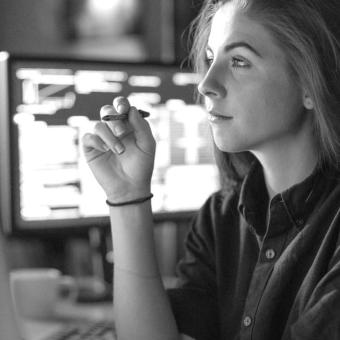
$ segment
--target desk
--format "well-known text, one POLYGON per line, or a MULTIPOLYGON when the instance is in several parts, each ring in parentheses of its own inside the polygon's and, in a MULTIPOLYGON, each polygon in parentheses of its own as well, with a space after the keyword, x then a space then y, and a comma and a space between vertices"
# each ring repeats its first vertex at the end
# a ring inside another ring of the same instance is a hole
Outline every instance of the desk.
POLYGON ((61 329, 67 322, 96 321, 114 321, 114 312, 112 303, 107 302, 86 304, 79 304, 68 302, 60 302, 56 307, 56 313, 54 319, 42 320, 20 319, 19 324, 20 330, 23 335, 25 340, 42 340, 61 329))
MULTIPOLYGON (((42 340, 56 332, 67 323, 74 321, 74 322, 91 321, 89 322, 104 321, 114 321, 114 310, 112 302, 88 303, 76 303, 65 300, 59 302, 56 307, 55 317, 53 319, 43 320, 36 320, 22 319, 18 322, 21 333, 24 337, 25 340, 42 340)), ((177 277, 162 277, 163 282, 165 289, 176 287, 177 281, 177 277)))

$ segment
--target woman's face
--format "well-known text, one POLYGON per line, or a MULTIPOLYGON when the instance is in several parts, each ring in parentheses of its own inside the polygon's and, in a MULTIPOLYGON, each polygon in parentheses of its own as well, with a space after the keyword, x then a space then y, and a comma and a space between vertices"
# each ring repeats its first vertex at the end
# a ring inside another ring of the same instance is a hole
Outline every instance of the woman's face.
POLYGON ((206 52, 208 70, 198 87, 200 92, 204 96, 206 108, 209 113, 209 119, 215 143, 220 150, 228 152, 251 151, 262 151, 275 145, 283 148, 286 140, 290 140, 300 133, 306 119, 307 114, 303 108, 303 96, 301 87, 293 77, 289 71, 284 52, 275 44, 273 39, 264 26, 246 17, 241 11, 236 9, 234 3, 230 2, 225 4, 218 10, 213 19, 206 52))

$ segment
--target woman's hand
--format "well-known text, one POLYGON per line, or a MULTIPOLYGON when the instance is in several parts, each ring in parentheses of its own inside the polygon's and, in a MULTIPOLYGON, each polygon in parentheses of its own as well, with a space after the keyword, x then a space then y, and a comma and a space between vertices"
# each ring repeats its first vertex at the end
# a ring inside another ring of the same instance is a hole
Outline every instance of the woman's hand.
POLYGON ((155 141, 148 123, 139 113, 135 107, 131 107, 126 98, 119 97, 114 99, 113 106, 106 105, 102 109, 108 114, 119 114, 128 113, 128 120, 123 120, 101 121, 96 123, 93 133, 89 133, 85 134, 82 140, 85 157, 87 162, 95 177, 104 190, 108 199, 112 202, 119 202, 131 200, 149 195, 150 191, 151 178, 153 169, 155 152, 155 141))

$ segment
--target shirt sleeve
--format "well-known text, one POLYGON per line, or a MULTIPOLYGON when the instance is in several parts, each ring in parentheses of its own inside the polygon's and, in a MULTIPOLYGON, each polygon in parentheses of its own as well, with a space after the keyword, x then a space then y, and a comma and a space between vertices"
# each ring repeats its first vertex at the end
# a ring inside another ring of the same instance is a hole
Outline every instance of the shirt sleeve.
POLYGON ((289 335, 283 339, 296 340, 313 340, 317 338, 319 340, 336 340, 340 339, 340 246, 339 243, 330 263, 329 269, 315 288, 308 301, 308 302, 301 312, 295 323, 290 326, 289 335))
POLYGON ((179 283, 178 288, 168 290, 168 294, 178 327, 180 332, 188 335, 198 340, 215 340, 219 338, 219 328, 215 260, 214 223, 216 213, 214 201, 216 201, 216 197, 212 197, 206 203, 199 212, 192 224, 185 241, 185 254, 177 267, 177 272, 179 279, 179 283))

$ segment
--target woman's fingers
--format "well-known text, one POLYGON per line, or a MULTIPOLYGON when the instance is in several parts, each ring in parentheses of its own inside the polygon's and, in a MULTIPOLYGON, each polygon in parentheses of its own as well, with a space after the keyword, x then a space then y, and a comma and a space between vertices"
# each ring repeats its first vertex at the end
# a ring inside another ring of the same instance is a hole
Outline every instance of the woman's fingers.
POLYGON ((144 119, 140 113, 135 107, 130 105, 129 101, 124 97, 120 96, 115 98, 113 102, 113 105, 116 111, 120 114, 128 113, 128 123, 125 125, 129 128, 134 131, 137 146, 143 151, 149 154, 153 154, 155 147, 155 143, 149 123, 144 119))
POLYGON ((105 152, 109 151, 110 149, 99 136, 90 133, 86 133, 82 138, 83 146, 86 152, 89 152, 93 150, 94 149, 98 151, 105 152))
POLYGON ((110 150, 109 148, 100 137, 94 134, 88 133, 86 133, 82 138, 82 143, 85 157, 88 163, 110 150))
POLYGON ((153 156, 156 146, 149 123, 143 118, 135 107, 130 107, 129 122, 132 127, 134 131, 137 146, 144 152, 153 156))
POLYGON ((106 123, 101 122, 97 122, 94 127, 94 134, 95 134, 100 137, 100 138, 110 150, 117 154, 121 154, 125 149, 124 145, 122 143, 119 138, 118 138, 113 134, 111 129, 110 129, 106 123))
POLYGON ((84 148, 87 152, 93 150, 91 149, 95 149, 102 152, 106 152, 110 150, 110 149, 99 136, 90 133, 86 133, 83 137, 82 139, 84 148))
POLYGON ((130 106, 130 104, 126 97, 118 96, 120 97, 115 97, 113 101, 113 106, 116 108, 117 112, 121 114, 129 112, 130 106))
POLYGON ((108 105, 102 106, 100 113, 101 119, 105 121, 115 136, 121 139, 127 135, 133 132, 133 130, 128 121, 128 119, 122 117, 129 115, 130 106, 129 101, 124 97, 120 96, 113 99, 113 106, 108 105), (103 117, 107 117, 107 119, 103 119, 103 117))
MULTIPOLYGON (((118 119, 119 115, 122 114, 129 112, 120 112, 116 110, 113 106, 109 105, 106 105, 101 108, 100 113, 101 120, 107 124, 107 125, 111 130, 114 135, 119 138, 123 138, 124 137, 128 134, 132 132, 132 128, 129 125, 127 120, 125 119, 118 119)), ((120 109, 121 111, 121 106, 120 109)))
MULTIPOLYGON (((111 135, 107 132, 111 130, 112 136, 116 137, 115 144, 115 151, 120 154, 125 151, 125 147, 127 147, 131 144, 123 139, 133 133, 133 141, 140 150, 148 154, 153 155, 155 148, 155 142, 149 124, 141 115, 135 107, 131 107, 129 101, 124 97, 116 97, 113 101, 113 106, 107 105, 103 106, 100 111, 100 115, 102 123, 96 127, 95 133, 101 133, 106 144, 111 135), (103 129, 103 125, 104 123, 108 129, 103 129)), ((111 148, 112 150, 112 144, 107 144, 111 148)))

